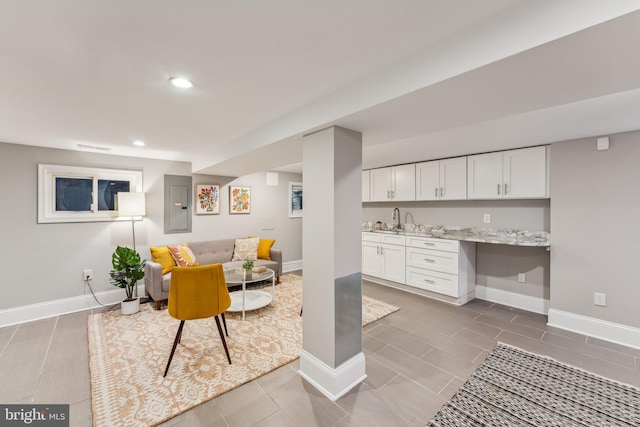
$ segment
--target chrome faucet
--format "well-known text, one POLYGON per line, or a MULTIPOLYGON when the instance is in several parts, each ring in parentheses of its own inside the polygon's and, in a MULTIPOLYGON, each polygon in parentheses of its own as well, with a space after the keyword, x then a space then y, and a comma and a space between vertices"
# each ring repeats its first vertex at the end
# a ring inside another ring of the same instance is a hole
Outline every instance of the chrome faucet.
POLYGON ((396 207, 393 212, 392 221, 394 221, 394 227, 396 231, 400 231, 401 227, 400 220, 400 212, 398 208, 396 207))

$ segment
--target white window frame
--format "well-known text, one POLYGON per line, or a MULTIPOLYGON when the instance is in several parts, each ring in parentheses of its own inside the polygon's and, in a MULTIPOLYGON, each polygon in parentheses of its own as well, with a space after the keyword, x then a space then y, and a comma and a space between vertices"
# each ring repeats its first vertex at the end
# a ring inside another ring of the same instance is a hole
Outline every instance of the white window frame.
POLYGON ((130 181, 130 192, 142 192, 142 171, 91 168, 59 165, 38 164, 38 223, 90 222, 105 221, 112 221, 118 219, 118 211, 97 210, 98 180, 109 180, 130 181), (55 205, 56 197, 55 193, 56 189, 55 180, 60 177, 69 178, 84 178, 93 180, 92 202, 90 211, 75 212, 71 211, 55 211, 55 205))

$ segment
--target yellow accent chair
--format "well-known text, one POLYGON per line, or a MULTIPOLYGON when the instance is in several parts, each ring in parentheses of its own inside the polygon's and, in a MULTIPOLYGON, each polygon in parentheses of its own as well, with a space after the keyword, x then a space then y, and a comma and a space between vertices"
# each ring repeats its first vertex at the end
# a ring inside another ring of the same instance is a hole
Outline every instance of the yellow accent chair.
POLYGON ((227 287, 221 263, 196 267, 173 267, 168 302, 168 311, 171 316, 178 319, 180 323, 164 374, 166 376, 177 346, 180 341, 184 325, 186 320, 204 319, 214 317, 230 365, 232 363, 218 316, 221 316, 224 324, 225 332, 228 336, 226 321, 223 313, 231 306, 231 299, 227 287))

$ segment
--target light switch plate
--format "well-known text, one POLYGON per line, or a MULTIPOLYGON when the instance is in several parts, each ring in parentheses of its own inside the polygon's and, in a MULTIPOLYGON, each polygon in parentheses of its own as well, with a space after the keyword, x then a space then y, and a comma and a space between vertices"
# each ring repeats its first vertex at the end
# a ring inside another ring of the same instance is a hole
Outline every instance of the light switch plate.
POLYGON ((602 293, 594 292, 594 304, 597 306, 606 306, 606 294, 602 293))
POLYGON ((491 222, 491 215, 489 214, 484 214, 483 217, 483 223, 488 224, 491 222))
POLYGON ((521 283, 525 283, 526 280, 525 273, 518 273, 518 282, 521 283))

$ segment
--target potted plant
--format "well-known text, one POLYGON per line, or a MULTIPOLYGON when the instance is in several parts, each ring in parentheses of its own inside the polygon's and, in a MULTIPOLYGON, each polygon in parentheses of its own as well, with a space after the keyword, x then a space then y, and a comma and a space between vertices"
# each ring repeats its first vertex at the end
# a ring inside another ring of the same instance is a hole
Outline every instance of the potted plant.
POLYGON ((139 311, 139 299, 133 297, 133 292, 138 280, 144 278, 144 267, 147 260, 141 260, 140 256, 137 251, 126 247, 118 246, 112 256, 112 265, 113 269, 110 272, 110 283, 115 286, 125 289, 126 299, 121 302, 121 311, 123 315, 127 315, 135 313, 139 311))
POLYGON ((242 265, 242 267, 245 271, 245 280, 251 280, 252 278, 252 270, 254 266, 254 262, 251 260, 246 260, 242 265))

